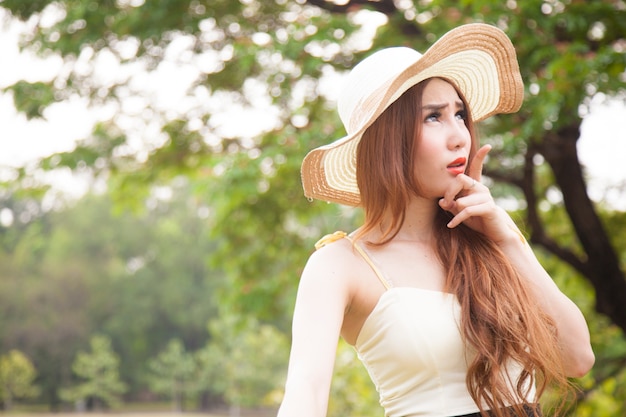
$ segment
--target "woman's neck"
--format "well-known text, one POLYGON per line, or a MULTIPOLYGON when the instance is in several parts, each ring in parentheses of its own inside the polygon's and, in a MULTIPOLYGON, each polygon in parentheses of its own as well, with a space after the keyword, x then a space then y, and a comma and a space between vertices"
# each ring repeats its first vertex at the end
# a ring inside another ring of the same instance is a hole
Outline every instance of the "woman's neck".
POLYGON ((434 220, 438 209, 437 203, 423 199, 413 199, 407 207, 404 221, 397 234, 392 240, 399 241, 431 242, 433 235, 434 220))

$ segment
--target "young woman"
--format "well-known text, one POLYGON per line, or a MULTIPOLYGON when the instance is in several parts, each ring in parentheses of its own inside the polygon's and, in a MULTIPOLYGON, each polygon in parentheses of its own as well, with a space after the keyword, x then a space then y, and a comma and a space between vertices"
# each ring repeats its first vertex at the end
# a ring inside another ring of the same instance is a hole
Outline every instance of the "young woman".
POLYGON ((483 162, 491 147, 479 147, 472 123, 498 113, 516 112, 523 99, 523 87, 513 45, 502 31, 489 25, 473 24, 459 27, 445 35, 423 55, 405 47, 384 49, 365 59, 351 71, 338 104, 341 118, 348 133, 344 138, 312 151, 303 161, 302 174, 305 196, 364 208, 365 224, 349 236, 340 231, 321 240, 302 273, 293 320, 293 339, 285 394, 278 417, 323 417, 326 413, 337 342, 340 336, 353 345, 377 387, 386 417, 541 416, 538 401, 547 384, 567 387, 567 377, 581 377, 594 365, 587 326, 581 312, 554 284, 507 213, 495 204, 488 188, 480 182, 483 162))

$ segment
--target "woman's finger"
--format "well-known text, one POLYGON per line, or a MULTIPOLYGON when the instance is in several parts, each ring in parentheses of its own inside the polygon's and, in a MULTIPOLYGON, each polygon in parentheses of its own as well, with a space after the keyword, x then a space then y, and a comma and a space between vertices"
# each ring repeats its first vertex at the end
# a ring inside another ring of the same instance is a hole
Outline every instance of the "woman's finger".
POLYGON ((483 165, 487 155, 492 150, 492 146, 488 144, 481 147, 476 153, 473 158, 468 170, 468 175, 473 178, 477 181, 481 180, 483 165))
POLYGON ((454 185, 450 186, 446 191, 440 203, 441 207, 445 209, 449 209, 456 199, 460 197, 464 196, 475 190, 476 185, 481 183, 477 180, 464 174, 459 174, 456 178, 454 185))

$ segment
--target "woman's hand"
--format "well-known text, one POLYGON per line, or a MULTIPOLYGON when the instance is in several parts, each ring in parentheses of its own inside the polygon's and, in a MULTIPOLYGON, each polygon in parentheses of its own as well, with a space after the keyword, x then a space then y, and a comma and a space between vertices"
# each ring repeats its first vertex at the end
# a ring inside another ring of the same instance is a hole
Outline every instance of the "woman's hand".
POLYGON ((453 217, 447 227, 455 227, 462 223, 483 234, 497 244, 523 279, 527 281, 534 297, 549 316, 554 320, 556 331, 563 354, 563 363, 566 374, 571 377, 581 377, 587 373, 594 364, 595 358, 590 342, 589 331, 584 317, 576 305, 560 291, 554 282, 541 265, 519 230, 505 210, 496 205, 487 187, 480 183, 481 175, 484 159, 492 147, 485 145, 477 153, 468 171, 468 175, 462 174, 458 175, 439 203, 442 208, 452 213, 453 217))
POLYGON ((488 187, 480 183, 484 160, 491 149, 491 145, 485 145, 478 150, 468 170, 469 175, 459 174, 452 185, 446 191, 444 196, 439 202, 440 207, 449 212, 454 216, 448 224, 448 227, 453 228, 462 223, 486 236, 495 242, 501 242, 512 237, 520 236, 517 229, 506 212, 495 204, 488 187))

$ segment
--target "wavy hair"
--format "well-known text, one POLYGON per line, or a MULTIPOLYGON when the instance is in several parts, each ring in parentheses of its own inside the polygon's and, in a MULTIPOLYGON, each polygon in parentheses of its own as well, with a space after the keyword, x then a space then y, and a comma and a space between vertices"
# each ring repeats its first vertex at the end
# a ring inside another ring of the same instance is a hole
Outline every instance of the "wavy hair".
MULTIPOLYGON (((451 214, 439 208, 434 227, 437 254, 446 271, 445 290, 455 294, 461 306, 461 331, 464 342, 472 349, 465 385, 484 416, 510 417, 504 408, 512 406, 517 415, 526 415, 520 402, 525 402, 532 386, 536 385, 536 402, 548 386, 557 386, 564 392, 571 390, 564 371, 554 323, 531 296, 525 282, 496 244, 481 234, 462 224, 453 229, 447 227, 451 214), (521 369, 518 380, 511 381, 507 372, 514 363, 521 369)), ((408 90, 384 112, 364 134, 357 150, 357 179, 366 220, 355 238, 360 239, 372 230, 383 228, 381 242, 366 242, 377 246, 386 244, 396 236, 406 217, 406 209, 410 198, 419 194, 419 179, 414 176, 414 160, 416 141, 420 133, 418 120, 422 120, 421 100, 427 79, 408 90), (381 226, 390 214, 392 222, 381 226)), ((472 141, 470 162, 478 147, 478 141, 468 108, 466 122, 472 141)))

